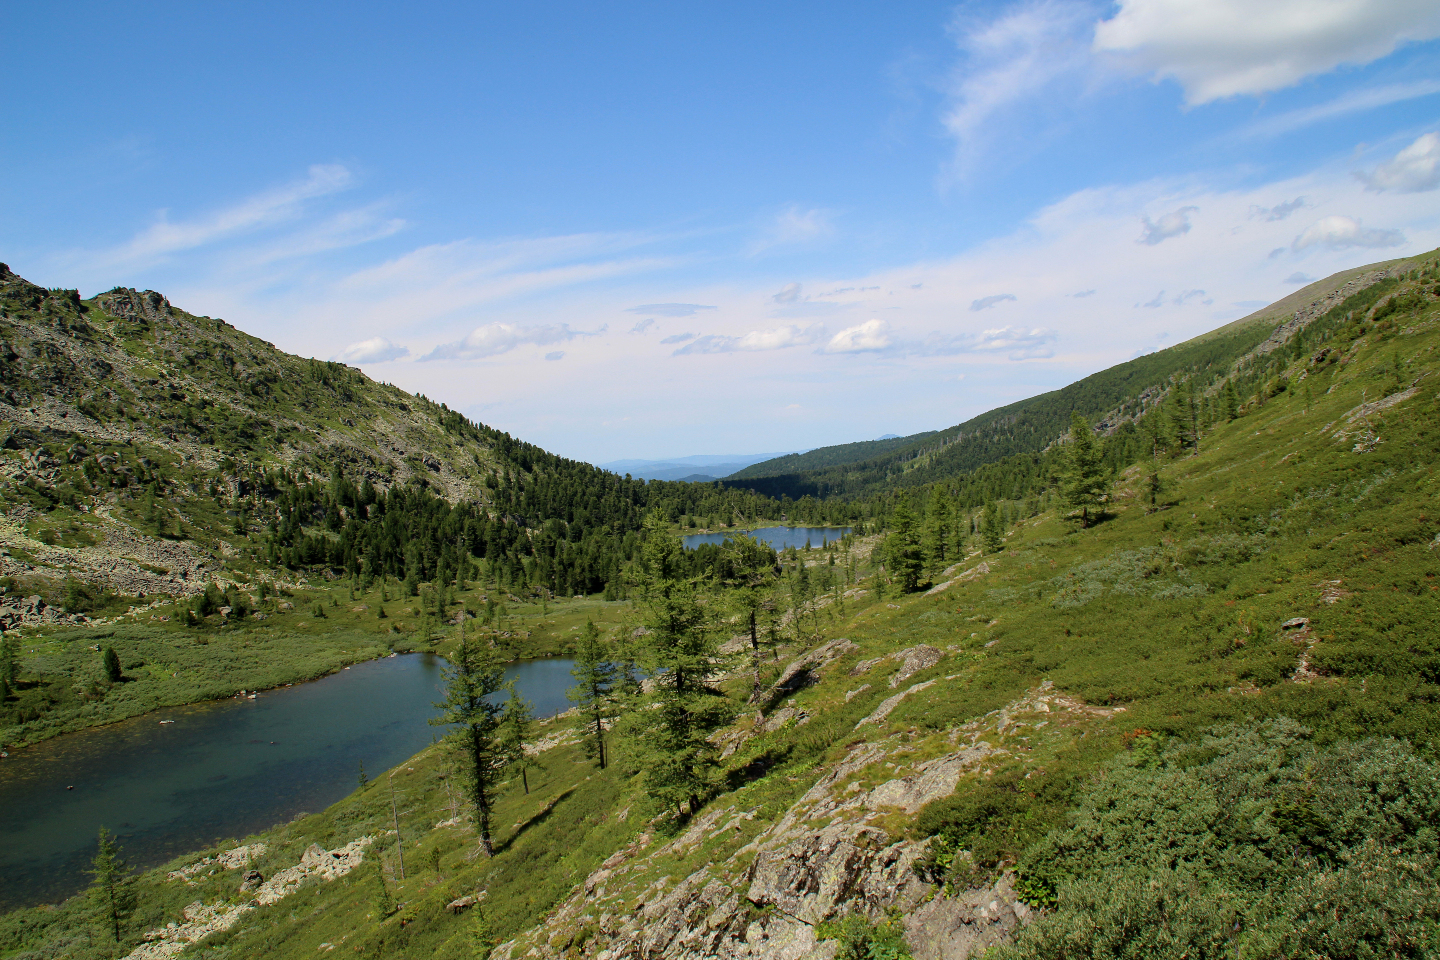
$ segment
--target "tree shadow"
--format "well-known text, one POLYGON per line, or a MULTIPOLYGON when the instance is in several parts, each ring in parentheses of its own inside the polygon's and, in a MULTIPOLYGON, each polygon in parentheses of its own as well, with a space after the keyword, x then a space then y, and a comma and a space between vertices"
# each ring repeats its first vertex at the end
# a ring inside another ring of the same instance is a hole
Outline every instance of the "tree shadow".
POLYGON ((501 843, 496 845, 495 854, 509 850, 522 835, 548 820, 560 803, 576 790, 574 786, 559 794, 547 803, 543 808, 521 823, 512 834, 501 843))

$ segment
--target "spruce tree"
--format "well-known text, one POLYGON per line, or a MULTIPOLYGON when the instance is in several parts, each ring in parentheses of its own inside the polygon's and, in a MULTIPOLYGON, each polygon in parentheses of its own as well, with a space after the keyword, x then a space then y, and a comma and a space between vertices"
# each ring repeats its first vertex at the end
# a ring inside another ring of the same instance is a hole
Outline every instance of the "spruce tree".
POLYGON ((445 700, 434 705, 443 713, 429 722, 434 726, 455 726, 445 737, 459 757, 458 766, 475 812, 475 820, 481 843, 487 855, 494 855, 491 828, 495 790, 509 760, 499 723, 504 707, 492 701, 492 695, 504 689, 504 668, 491 651, 466 635, 462 624, 459 643, 445 672, 447 691, 445 700))
POLYGON ((1227 422, 1236 420, 1239 410, 1239 402, 1233 379, 1227 378, 1221 394, 1221 411, 1227 422))
POLYGON ((106 828, 99 829, 97 851, 89 871, 93 880, 88 894, 97 921, 117 943, 121 940, 122 927, 135 908, 135 898, 128 873, 128 865, 122 858, 119 846, 106 828))
POLYGON ((948 493, 943 484, 937 484, 933 490, 927 510, 922 546, 927 570, 933 576, 946 567, 955 557, 951 535, 953 507, 948 493))
POLYGON ((617 664, 610 659, 610 650, 592 621, 587 621, 576 648, 575 665, 571 671, 576 680, 576 685, 567 691, 567 699, 576 704, 585 719, 588 734, 583 744, 586 755, 597 759, 601 770, 607 767, 605 736, 605 724, 609 715, 608 702, 619 672, 617 664))

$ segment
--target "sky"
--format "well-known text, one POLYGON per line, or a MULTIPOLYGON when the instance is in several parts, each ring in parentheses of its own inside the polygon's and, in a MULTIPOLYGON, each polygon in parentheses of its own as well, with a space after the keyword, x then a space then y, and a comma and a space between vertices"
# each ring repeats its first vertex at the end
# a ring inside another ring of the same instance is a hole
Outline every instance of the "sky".
POLYGON ((799 449, 941 428, 1215 328, 1337 270, 1440 248, 1440 3, 1435 0, 1031 0, 955 3, 245 3, 16 3, 8 4, 0 78, 9 117, 0 133, 0 259, 33 282, 94 294, 119 285, 161 291, 179 308, 225 319, 289 352, 344 362, 563 455, 591 462, 799 449))

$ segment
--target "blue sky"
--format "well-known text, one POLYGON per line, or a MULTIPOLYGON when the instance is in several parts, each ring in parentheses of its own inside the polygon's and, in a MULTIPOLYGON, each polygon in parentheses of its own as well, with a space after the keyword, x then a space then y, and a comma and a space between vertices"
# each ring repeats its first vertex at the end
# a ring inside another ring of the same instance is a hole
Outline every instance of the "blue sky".
POLYGON ((0 67, 10 117, 0 142, 0 258, 34 281, 94 293, 118 284, 160 290, 189 311, 223 317, 291 352, 343 360, 568 456, 595 461, 800 448, 938 428, 1212 328, 1338 269, 1440 247, 1440 5, 1431 0, 1124 0, 1118 3, 1044 2, 959 4, 272 4, 15 4, 7 9, 7 55, 0 67))

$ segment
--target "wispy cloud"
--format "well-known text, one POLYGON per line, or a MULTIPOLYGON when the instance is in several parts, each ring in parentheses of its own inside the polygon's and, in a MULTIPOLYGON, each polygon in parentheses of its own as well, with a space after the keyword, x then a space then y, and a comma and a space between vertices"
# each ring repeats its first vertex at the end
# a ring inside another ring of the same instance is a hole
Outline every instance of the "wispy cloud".
POLYGON ((771 300, 776 303, 783 304, 789 304, 797 302, 800 298, 802 290, 802 285, 797 282, 793 282, 786 285, 779 291, 771 296, 771 300))
POLYGON ((656 322, 653 318, 646 318, 636 323, 630 332, 633 334, 643 334, 649 330, 656 322))
POLYGON ((524 345, 552 345, 587 336, 594 336, 604 332, 604 328, 591 332, 574 330, 567 324, 557 324, 525 327, 503 322, 494 322, 477 328, 461 340, 438 346, 419 359, 426 361, 433 360, 478 360, 500 355, 524 345))
POLYGON ((686 341, 695 339, 697 335, 690 332, 685 332, 665 337, 659 342, 663 345, 672 345, 686 342, 686 341))
POLYGON ((355 180, 348 169, 340 165, 315 165, 310 168, 306 177, 275 189, 264 191, 226 208, 190 220, 170 221, 168 211, 162 211, 156 222, 119 247, 92 255, 92 259, 113 266, 136 267, 157 262, 172 254, 194 249, 266 226, 294 219, 305 201, 335 193, 351 186, 355 180))
POLYGON ((691 316, 701 311, 716 310, 715 306, 709 305, 685 303, 652 303, 626 308, 626 312, 652 317, 660 316, 674 318, 691 316))
POLYGON ((702 354, 777 350, 814 343, 824 335, 823 325, 817 323, 804 327, 797 325, 788 325, 769 330, 756 330, 740 336, 710 335, 701 337, 675 351, 675 355, 702 354))
POLYGON ((992 308, 1001 303, 1007 301, 1016 301, 1017 297, 1013 294, 1008 293, 993 295, 973 300, 968 309, 973 312, 977 312, 992 308))
POLYGON ((994 19, 976 19, 965 6, 950 26, 961 57, 949 85, 949 104, 942 121, 957 145, 956 173, 964 178, 991 142, 994 122, 1019 106, 1050 92, 1061 79, 1085 70, 1090 58, 1088 46, 1095 10, 1089 4, 1064 0, 1032 0, 1010 8, 994 19))
POLYGON ((1301 196, 1289 201, 1282 202, 1271 207, 1265 207, 1253 204, 1250 208, 1250 218, 1272 222, 1285 219, 1293 213, 1310 206, 1305 197, 1301 196))
POLYGON ((780 211, 770 222, 760 237, 751 243, 748 250, 752 256, 777 247, 809 243, 828 238, 836 233, 831 213, 823 209, 804 209, 792 203, 780 211))
POLYGON ((1351 91, 1322 104, 1290 111, 1271 117, 1262 117, 1236 131, 1229 139, 1253 139, 1278 137, 1317 123, 1326 122, 1353 113, 1361 112, 1440 93, 1440 80, 1425 80, 1406 83, 1392 84, 1351 91))

